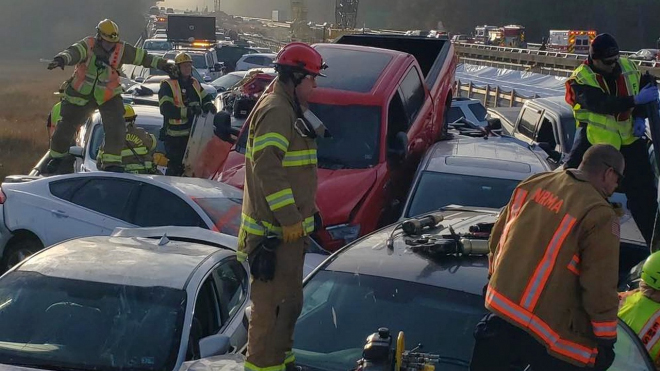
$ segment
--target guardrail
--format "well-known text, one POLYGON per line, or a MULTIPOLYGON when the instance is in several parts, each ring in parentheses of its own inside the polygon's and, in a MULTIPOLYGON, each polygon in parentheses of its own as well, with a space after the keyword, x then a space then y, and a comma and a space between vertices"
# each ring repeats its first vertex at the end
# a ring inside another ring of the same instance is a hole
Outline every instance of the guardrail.
MULTIPOLYGON (((563 75, 567 70, 571 71, 580 65, 585 60, 586 56, 577 54, 565 53, 553 51, 546 51, 496 46, 478 44, 460 43, 454 43, 456 51, 460 58, 469 58, 475 60, 485 60, 509 63, 515 65, 529 66, 532 72, 539 72, 534 69, 553 71, 558 71, 563 75)), ((660 63, 656 61, 643 61, 633 60, 639 67, 643 73, 647 71, 657 76, 660 76, 660 63)))
POLYGON ((483 86, 476 86, 471 81, 467 83, 457 80, 455 83, 455 87, 456 97, 464 97, 478 99, 482 102, 485 107, 511 107, 522 106, 526 100, 538 98, 540 97, 536 94, 532 96, 527 96, 519 94, 514 89, 510 91, 504 91, 498 86, 494 86, 489 85, 483 86))

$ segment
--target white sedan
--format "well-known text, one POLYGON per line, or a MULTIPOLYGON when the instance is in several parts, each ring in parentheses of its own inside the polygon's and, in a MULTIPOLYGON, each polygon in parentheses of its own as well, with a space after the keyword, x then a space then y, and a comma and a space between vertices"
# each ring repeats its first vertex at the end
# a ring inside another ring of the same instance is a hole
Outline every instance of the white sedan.
POLYGON ((0 254, 2 258, 1 270, 9 268, 27 256, 47 246, 72 238, 99 235, 109 235, 117 227, 192 226, 217 231, 236 236, 240 223, 242 203, 242 192, 232 186, 205 179, 103 172, 89 172, 42 178, 11 176, 3 183, 0 192, 0 254))
POLYGON ((236 351, 247 342, 247 325, 245 310, 250 294, 248 267, 235 259, 236 238, 198 228, 167 228, 120 230, 112 236, 88 237, 69 240, 45 249, 18 265, 0 278, 0 361, 3 369, 26 368, 52 370, 178 370, 183 362, 236 351))

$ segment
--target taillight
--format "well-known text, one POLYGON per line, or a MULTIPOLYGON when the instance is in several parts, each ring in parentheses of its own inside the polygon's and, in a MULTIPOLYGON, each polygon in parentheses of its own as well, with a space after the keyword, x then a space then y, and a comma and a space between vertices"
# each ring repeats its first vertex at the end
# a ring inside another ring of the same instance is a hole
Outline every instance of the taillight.
POLYGON ((4 204, 4 203, 6 200, 6 196, 0 187, 0 204, 4 204))

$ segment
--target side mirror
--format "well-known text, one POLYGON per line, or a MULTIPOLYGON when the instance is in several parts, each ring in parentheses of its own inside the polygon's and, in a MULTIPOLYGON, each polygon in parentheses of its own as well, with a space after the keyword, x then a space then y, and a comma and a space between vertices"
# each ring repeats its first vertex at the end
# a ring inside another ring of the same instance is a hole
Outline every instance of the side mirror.
POLYGON ((135 82, 139 83, 143 83, 145 80, 145 78, 141 76, 140 77, 136 77, 135 80, 135 82))
POLYGON ((407 155, 408 141, 407 136, 405 132, 398 132, 395 137, 391 139, 391 142, 387 150, 388 160, 393 163, 397 163, 403 161, 407 155))
POLYGON ((78 146, 71 146, 69 149, 69 154, 70 154, 76 157, 83 158, 83 154, 84 150, 82 147, 78 146))
POLYGON ((215 334, 216 335, 211 335, 200 340, 199 343, 200 358, 207 358, 213 356, 225 354, 229 351, 231 347, 230 343, 230 339, 227 335, 215 334))
POLYGON ((207 75, 205 75, 203 79, 205 83, 206 82, 210 82, 214 80, 213 79, 211 76, 207 75))

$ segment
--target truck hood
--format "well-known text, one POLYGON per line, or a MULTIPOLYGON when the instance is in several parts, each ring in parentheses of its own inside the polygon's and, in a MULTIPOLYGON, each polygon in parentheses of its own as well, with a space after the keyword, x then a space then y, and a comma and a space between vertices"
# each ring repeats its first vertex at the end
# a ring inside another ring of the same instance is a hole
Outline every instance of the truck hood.
POLYGON ((373 186, 377 178, 377 168, 369 169, 348 169, 336 170, 318 169, 318 188, 316 200, 325 226, 347 223, 351 212, 358 204, 373 186))
MULTIPOLYGON (((348 169, 336 170, 318 169, 318 187, 316 201, 325 226, 345 223, 349 221, 349 217, 351 212, 369 191, 373 186, 377 178, 377 168, 370 169, 348 169)), ((228 163, 219 180, 227 184, 243 189, 245 174, 244 164, 240 163, 230 165, 229 162, 235 160, 230 157, 227 161, 228 163)))

